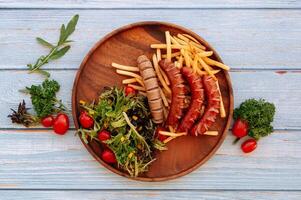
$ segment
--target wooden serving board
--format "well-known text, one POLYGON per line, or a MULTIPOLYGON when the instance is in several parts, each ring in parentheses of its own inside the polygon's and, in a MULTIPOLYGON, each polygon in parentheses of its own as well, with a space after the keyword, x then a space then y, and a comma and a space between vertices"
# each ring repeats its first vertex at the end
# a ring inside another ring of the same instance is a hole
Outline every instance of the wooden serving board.
MULTIPOLYGON (((139 55, 145 54, 150 58, 155 51, 150 48, 150 44, 159 43, 165 43, 165 31, 169 30, 172 35, 183 33, 189 34, 201 42, 209 50, 214 51, 212 58, 222 62, 217 53, 206 41, 196 34, 182 27, 173 24, 160 22, 140 22, 122 27, 112 32, 99 41, 90 51, 83 61, 79 69, 74 82, 72 98, 72 111, 74 122, 77 129, 79 127, 78 118, 80 111, 79 100, 90 102, 98 98, 98 97, 104 86, 122 86, 121 81, 124 77, 117 74, 111 66, 112 62, 128 65, 137 66, 136 60, 139 55)), ((226 118, 218 118, 210 130, 218 130, 219 136, 197 136, 199 137, 189 136, 181 137, 173 140, 167 144, 168 150, 155 153, 156 160, 150 167, 148 172, 132 179, 144 181, 161 181, 176 178, 187 174, 194 170, 200 166, 213 156, 216 151, 224 140, 231 121, 233 109, 233 96, 231 82, 227 71, 216 74, 219 82, 225 108, 227 114, 226 118)), ((115 166, 109 165, 102 161, 99 156, 102 150, 99 144, 93 141, 88 144, 83 143, 90 153, 94 156, 97 161, 110 170, 120 175, 132 178, 127 173, 122 171, 115 166)))

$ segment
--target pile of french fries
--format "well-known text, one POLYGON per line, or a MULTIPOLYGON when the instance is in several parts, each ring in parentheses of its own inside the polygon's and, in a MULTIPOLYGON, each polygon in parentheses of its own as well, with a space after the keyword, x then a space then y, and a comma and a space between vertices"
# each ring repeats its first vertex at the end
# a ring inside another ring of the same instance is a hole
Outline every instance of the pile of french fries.
MULTIPOLYGON (((175 66, 179 68, 184 66, 192 68, 193 72, 199 74, 200 76, 205 75, 209 75, 213 77, 217 82, 218 89, 220 94, 221 94, 218 81, 215 75, 220 71, 220 69, 226 70, 230 70, 230 67, 220 62, 214 60, 209 57, 213 55, 213 51, 206 51, 206 47, 201 44, 198 40, 187 34, 178 34, 175 36, 171 36, 169 31, 165 31, 165 37, 166 41, 165 44, 151 44, 151 48, 156 49, 157 58, 165 58, 170 61, 174 62, 175 66), (161 54, 162 49, 166 54, 161 54), (214 69, 213 67, 221 68, 219 69, 214 69)), ((222 94, 221 96, 220 115, 223 119, 226 115, 222 98, 222 94)), ((154 66, 155 64, 154 60, 153 58, 154 66)))

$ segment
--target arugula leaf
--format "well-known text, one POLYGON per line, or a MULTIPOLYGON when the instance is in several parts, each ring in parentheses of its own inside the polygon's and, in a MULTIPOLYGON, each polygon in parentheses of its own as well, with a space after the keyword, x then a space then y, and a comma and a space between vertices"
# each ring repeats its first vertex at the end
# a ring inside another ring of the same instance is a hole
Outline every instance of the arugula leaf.
POLYGON ((46 47, 51 49, 49 53, 47 55, 43 55, 38 58, 35 63, 36 64, 29 64, 27 65, 30 71, 29 73, 37 72, 42 74, 49 78, 50 74, 44 71, 40 70, 40 67, 46 64, 51 60, 59 59, 60 58, 66 54, 70 48, 70 45, 67 44, 73 41, 72 40, 68 40, 68 38, 75 30, 79 17, 79 15, 76 15, 72 17, 72 18, 69 22, 67 26, 67 28, 64 24, 61 26, 60 33, 59 42, 58 40, 57 45, 54 45, 39 37, 36 38, 37 42, 42 45, 46 47))
POLYGON ((65 28, 64 24, 61 29, 61 34, 60 39, 58 43, 58 45, 60 45, 64 43, 67 39, 75 30, 75 28, 77 24, 79 17, 79 15, 77 15, 73 16, 73 17, 68 24, 66 28, 65 28))
POLYGON ((46 47, 50 48, 54 48, 54 45, 53 45, 45 40, 39 37, 36 38, 37 42, 46 47))
POLYGON ((69 44, 68 46, 66 46, 60 49, 53 54, 52 55, 50 58, 52 60, 58 59, 65 55, 70 48, 69 44))

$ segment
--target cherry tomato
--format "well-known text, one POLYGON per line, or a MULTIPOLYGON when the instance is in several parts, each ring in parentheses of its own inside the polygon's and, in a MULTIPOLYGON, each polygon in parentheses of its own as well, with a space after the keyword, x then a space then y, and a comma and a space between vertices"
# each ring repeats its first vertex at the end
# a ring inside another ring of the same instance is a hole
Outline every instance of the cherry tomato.
POLYGON ((50 116, 47 116, 41 119, 41 124, 45 127, 51 127, 53 125, 54 121, 54 119, 52 115, 48 115, 50 116))
POLYGON ((241 148, 244 153, 248 153, 254 151, 256 149, 257 145, 257 141, 254 139, 249 139, 247 140, 241 144, 241 148))
POLYGON ((130 95, 131 93, 132 95, 136 94, 136 90, 133 88, 129 86, 126 86, 125 88, 125 92, 126 96, 130 95))
POLYGON ((109 131, 103 130, 101 131, 99 131, 98 134, 98 139, 103 142, 104 141, 105 141, 111 138, 111 133, 109 131))
POLYGON ((233 136, 234 134, 237 138, 241 138, 247 135, 248 133, 248 124, 247 122, 240 119, 237 119, 234 124, 232 130, 233 136))
POLYGON ((160 141, 162 142, 170 136, 163 135, 158 132, 161 131, 166 131, 166 129, 164 127, 158 126, 155 133, 155 138, 156 138, 160 141))
POLYGON ((101 156, 102 160, 104 160, 106 163, 113 164, 117 162, 116 159, 115 155, 110 149, 106 149, 102 152, 101 156))
POLYGON ((53 127, 54 132, 58 134, 63 135, 68 131, 69 127, 69 119, 67 115, 62 113, 58 114, 54 120, 53 127))
POLYGON ((79 121, 82 127, 87 129, 92 127, 94 125, 94 121, 92 117, 90 117, 86 111, 82 111, 79 117, 79 121))

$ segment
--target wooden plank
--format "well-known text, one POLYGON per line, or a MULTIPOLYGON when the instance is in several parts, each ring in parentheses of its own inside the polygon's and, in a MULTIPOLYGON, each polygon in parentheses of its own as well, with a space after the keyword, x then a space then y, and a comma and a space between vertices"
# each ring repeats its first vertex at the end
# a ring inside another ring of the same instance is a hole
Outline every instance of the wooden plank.
POLYGON ((13 190, 11 191, 0 191, 0 193, 2 200, 11 200, 12 198, 15 200, 24 200, 24 196, 28 199, 51 200, 63 199, 66 200, 83 200, 81 199, 90 200, 95 200, 104 199, 109 200, 114 199, 119 199, 122 197, 123 200, 138 200, 142 199, 159 200, 172 200, 191 199, 222 200, 230 200, 235 199, 246 200, 250 199, 271 200, 269 199, 278 200, 288 199, 291 200, 300 200, 301 196, 301 192, 267 191, 200 191, 185 191, 180 190, 166 191, 157 190, 145 191, 19 191, 13 190))
POLYGON ((39 130, 34 131, 0 130, 0 188, 5 189, 109 189, 172 189, 233 190, 301 190, 301 176, 300 172, 301 160, 301 134, 297 131, 277 131, 272 135, 261 140, 257 149, 252 154, 243 154, 240 149, 239 144, 233 146, 232 143, 234 136, 228 136, 222 146, 214 157, 200 168, 187 176, 174 180, 166 182, 142 182, 132 181, 114 174, 103 167, 91 157, 84 148, 79 139, 71 131, 64 136, 55 135, 51 131, 39 130))
MULTIPOLYGON (((274 127, 277 129, 296 129, 301 128, 301 100, 300 102, 301 94, 300 88, 301 82, 300 75, 300 71, 294 71, 283 74, 276 73, 273 71, 234 71, 230 73, 233 81, 235 107, 248 98, 264 98, 275 103, 277 110, 274 123, 274 127)), ((16 108, 18 103, 23 99, 30 103, 29 97, 17 91, 29 85, 40 83, 42 80, 42 76, 35 74, 29 75, 26 70, 2 70, 0 73, 0 79, 2 84, 0 84, 0 91, 2 91, 0 98, 1 103, 0 108, 3 114, 0 117, 0 128, 21 128, 11 123, 7 116, 10 112, 10 108, 16 108)), ((71 92, 73 81, 76 71, 74 70, 63 70, 55 71, 51 70, 52 77, 58 81, 61 85, 61 90, 58 95, 68 106, 70 109, 71 101, 71 92)))
POLYGON ((209 1, 203 0, 191 0, 187 1, 183 0, 176 0, 171 2, 162 0, 152 1, 134 0, 136 1, 126 0, 109 0, 105 1, 97 0, 91 0, 87 1, 83 0, 71 0, 67 1, 61 0, 49 0, 45 1, 33 0, 29 1, 23 0, 0 0, 0 8, 82 8, 101 8, 99 9, 108 8, 184 8, 248 8, 300 8, 301 6, 300 1, 278 0, 268 0, 264 1, 256 0, 241 0, 237 1, 225 0, 220 1, 218 0, 213 0, 209 1))
POLYGON ((70 52, 60 60, 46 66, 50 68, 70 68, 74 69, 78 67, 83 58, 94 44, 104 35, 121 26, 134 22, 146 20, 153 20, 166 21, 185 26, 195 32, 202 36, 213 45, 220 54, 224 61, 234 69, 301 69, 300 45, 301 41, 301 10, 269 10, 261 9, 257 10, 235 9, 207 9, 203 10, 193 9, 183 9, 179 10, 167 9, 151 9, 141 10, 137 10, 21 10, 1 10, 0 15, 0 46, 1 50, 0 57, 1 62, 0 69, 22 69, 26 68, 26 64, 34 61, 39 56, 47 51, 36 43, 35 37, 42 36, 52 42, 56 41, 58 37, 60 25, 68 21, 72 15, 79 12, 80 16, 78 27, 72 38, 75 42, 72 45, 70 52))

